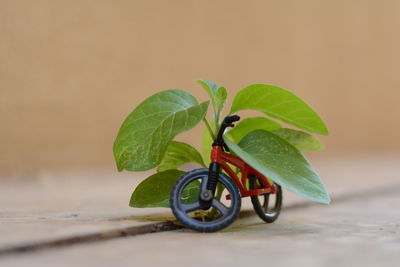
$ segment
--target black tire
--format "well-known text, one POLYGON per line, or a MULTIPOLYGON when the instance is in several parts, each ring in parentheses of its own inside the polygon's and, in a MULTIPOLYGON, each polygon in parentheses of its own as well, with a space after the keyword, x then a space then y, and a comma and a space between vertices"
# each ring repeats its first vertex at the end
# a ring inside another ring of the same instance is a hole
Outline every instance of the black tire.
MULTIPOLYGON (((251 196, 251 200, 255 211, 261 219, 268 223, 274 222, 278 217, 280 213, 282 205, 282 191, 281 186, 275 183, 277 190, 275 194, 266 193, 268 194, 251 196), (271 202, 270 198, 275 197, 275 202, 274 207, 270 207, 271 202)), ((249 185, 250 189, 257 189, 257 180, 259 184, 261 181, 255 176, 249 176, 249 185)))
POLYGON ((200 220, 191 214, 193 211, 201 211, 199 197, 190 201, 192 203, 182 203, 182 201, 187 201, 187 197, 183 197, 182 193, 186 186, 193 182, 198 181, 201 183, 207 182, 209 170, 208 168, 203 168, 194 170, 185 174, 177 181, 172 190, 170 198, 170 205, 173 213, 179 222, 180 221, 186 227, 199 232, 214 232, 223 229, 232 223, 239 213, 241 205, 241 198, 237 187, 230 178, 220 172, 218 183, 224 186, 225 190, 220 201, 213 199, 212 205, 218 212, 219 217, 211 221, 204 221, 200 220), (230 194, 230 201, 228 206, 222 202, 226 193, 230 194))

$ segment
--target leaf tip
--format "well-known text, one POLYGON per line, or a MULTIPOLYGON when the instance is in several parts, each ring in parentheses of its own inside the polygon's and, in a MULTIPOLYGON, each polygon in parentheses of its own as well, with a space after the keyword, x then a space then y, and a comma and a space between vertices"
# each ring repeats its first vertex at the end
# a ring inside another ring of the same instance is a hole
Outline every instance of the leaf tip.
POLYGON ((326 190, 326 188, 323 196, 322 199, 321 199, 317 202, 319 202, 323 204, 329 205, 331 203, 331 199, 329 194, 326 190))
POLYGON ((327 199, 320 203, 328 205, 331 203, 331 200, 329 196, 327 199))
POLYGON ((208 84, 206 83, 210 81, 207 80, 205 79, 198 79, 197 82, 198 83, 205 89, 207 90, 208 84))
POLYGON ((130 207, 134 207, 134 208, 138 207, 135 202, 136 202, 134 199, 134 193, 136 192, 133 192, 130 199, 129 204, 130 207))
POLYGON ((119 160, 116 160, 117 170, 118 172, 122 172, 124 169, 122 165, 121 167, 121 164, 117 161, 119 160))
POLYGON ((319 133, 320 134, 324 136, 328 136, 329 134, 329 130, 325 124, 323 122, 322 124, 322 128, 319 133))

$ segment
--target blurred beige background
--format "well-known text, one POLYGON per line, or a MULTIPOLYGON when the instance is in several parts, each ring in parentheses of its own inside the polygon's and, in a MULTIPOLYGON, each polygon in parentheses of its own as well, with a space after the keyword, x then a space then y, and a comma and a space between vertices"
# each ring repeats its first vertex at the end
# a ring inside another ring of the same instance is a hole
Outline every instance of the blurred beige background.
MULTIPOLYGON (((252 83, 268 83, 287 88, 303 98, 321 114, 330 129, 331 136, 323 139, 327 149, 313 155, 324 157, 371 153, 389 153, 400 151, 399 99, 400 95, 400 1, 388 0, 291 1, 221 0, 158 0, 106 1, 0 0, 0 173, 91 168, 114 168, 112 144, 121 123, 137 104, 150 95, 161 90, 178 88, 190 91, 202 102, 207 96, 195 81, 200 78, 209 79, 228 87, 231 101, 235 92, 252 83)), ((198 138, 202 125, 180 137, 181 141, 198 138)))

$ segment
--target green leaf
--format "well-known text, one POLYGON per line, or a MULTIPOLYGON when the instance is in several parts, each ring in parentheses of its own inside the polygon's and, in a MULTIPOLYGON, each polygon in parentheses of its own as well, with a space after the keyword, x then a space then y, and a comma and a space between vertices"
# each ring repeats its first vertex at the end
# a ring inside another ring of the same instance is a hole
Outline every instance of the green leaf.
MULTIPOLYGON (((159 172, 147 178, 138 185, 134 191, 131 197, 129 206, 134 207, 143 208, 154 207, 169 207, 169 203, 170 193, 173 186, 176 182, 185 172, 177 170, 166 170, 168 171, 159 172)), ((183 197, 186 198, 187 203, 192 203, 190 201, 198 199, 199 192, 200 182, 197 181, 196 183, 192 183, 188 185, 182 193, 183 197)))
POLYGON ((316 112, 300 98, 289 91, 279 87, 265 84, 254 84, 243 89, 235 96, 230 113, 233 113, 240 110, 251 109, 263 112, 267 115, 310 132, 316 133, 324 135, 328 135, 328 130, 323 122, 316 112))
POLYGON ((255 117, 251 118, 247 118, 242 121, 227 133, 235 142, 239 142, 244 136, 251 132, 255 130, 265 130, 270 131, 288 142, 294 146, 300 151, 312 151, 319 150, 323 149, 323 145, 321 141, 317 138, 305 132, 286 128, 281 128, 281 125, 271 120, 264 117, 255 117))
POLYGON ((228 132, 228 135, 233 138, 236 142, 238 142, 247 134, 252 131, 259 129, 272 131, 273 130, 281 128, 280 124, 264 117, 253 117, 251 118, 247 118, 243 120, 232 129, 228 132))
POLYGON ((276 129, 271 132, 277 135, 295 147, 300 151, 311 151, 322 150, 324 147, 322 143, 319 139, 308 133, 287 128, 283 128, 279 129, 276 129))
POLYGON ((234 152, 251 166, 280 185, 293 192, 317 202, 328 204, 331 201, 329 195, 316 172, 300 152, 294 147, 279 137, 270 132, 262 130, 257 130, 248 134, 242 139, 238 145, 235 144, 225 137, 225 141, 230 149, 234 152))
POLYGON ((159 172, 171 169, 176 169, 186 163, 193 162, 200 164, 203 167, 205 167, 202 157, 198 151, 192 146, 188 144, 183 142, 171 141, 168 146, 164 156, 160 164, 157 169, 158 173, 159 172))
POLYGON ((214 115, 214 119, 217 123, 219 118, 218 118, 221 111, 223 107, 227 97, 227 92, 226 88, 208 80, 203 79, 198 81, 203 87, 206 90, 210 97, 213 105, 215 114, 214 115))
POLYGON ((121 127, 113 147, 114 156, 117 164, 118 170, 141 171, 147 170, 156 167, 161 161, 169 143, 176 135, 192 128, 202 120, 206 113, 209 104, 209 100, 199 105, 196 99, 190 93, 180 90, 167 90, 156 94, 148 98, 144 101, 126 118, 121 127))

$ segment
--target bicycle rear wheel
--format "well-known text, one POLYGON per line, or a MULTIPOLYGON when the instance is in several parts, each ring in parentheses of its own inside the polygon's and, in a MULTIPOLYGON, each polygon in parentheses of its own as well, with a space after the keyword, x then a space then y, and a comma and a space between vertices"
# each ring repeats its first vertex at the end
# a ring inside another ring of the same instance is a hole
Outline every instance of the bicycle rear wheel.
MULTIPOLYGON (((282 190, 280 185, 274 183, 276 187, 276 193, 274 194, 268 193, 260 195, 251 196, 251 200, 255 211, 259 217, 267 223, 271 223, 275 221, 278 217, 280 213, 282 204, 282 190)), ((249 185, 250 189, 256 189, 260 187, 258 186, 264 187, 261 180, 256 177, 257 176, 251 175, 253 176, 249 176, 249 185)))

